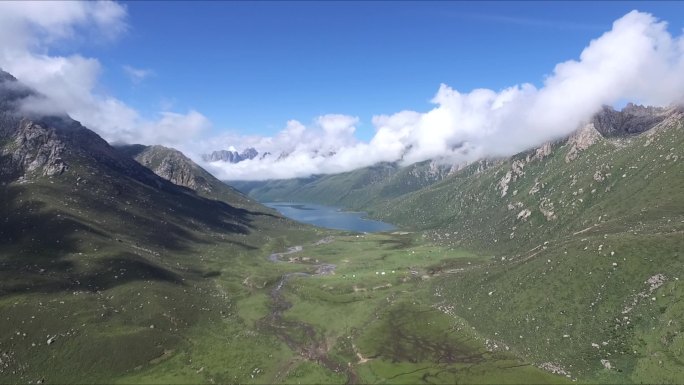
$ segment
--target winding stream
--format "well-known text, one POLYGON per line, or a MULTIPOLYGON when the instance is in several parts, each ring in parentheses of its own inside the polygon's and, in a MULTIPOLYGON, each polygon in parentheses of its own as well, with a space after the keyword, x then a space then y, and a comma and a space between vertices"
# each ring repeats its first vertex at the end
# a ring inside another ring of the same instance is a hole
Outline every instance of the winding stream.
MULTIPOLYGON (((316 276, 333 274, 336 267, 334 264, 316 264, 311 266, 315 269, 313 273, 303 271, 284 274, 280 279, 277 285, 271 290, 270 295, 272 302, 270 313, 262 321, 268 327, 295 352, 299 353, 304 359, 315 362, 336 373, 344 373, 347 377, 346 384, 353 384, 358 383, 358 378, 352 366, 338 363, 328 356, 329 347, 324 336, 319 336, 312 325, 299 321, 291 321, 283 319, 283 313, 293 306, 284 298, 283 289, 288 280, 295 276, 316 276)), ((296 253, 303 250, 303 246, 293 246, 284 252, 274 253, 268 256, 268 260, 275 263, 282 263, 285 255, 296 253)))

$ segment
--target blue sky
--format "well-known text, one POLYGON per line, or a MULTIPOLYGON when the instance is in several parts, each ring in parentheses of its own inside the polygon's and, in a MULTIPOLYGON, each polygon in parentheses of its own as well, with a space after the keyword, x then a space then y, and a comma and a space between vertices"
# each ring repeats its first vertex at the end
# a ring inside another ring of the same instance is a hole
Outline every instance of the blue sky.
POLYGON ((162 144, 179 149, 222 179, 286 178, 347 171, 381 162, 405 164, 427 160, 459 165, 479 159, 505 157, 565 137, 584 127, 604 104, 620 107, 628 101, 649 105, 684 104, 684 2, 407 2, 262 2, 96 1, 0 2, 0 66, 45 96, 24 101, 22 108, 33 113, 67 113, 111 142, 162 144), (238 149, 252 147, 272 155, 235 164, 203 162, 201 154, 233 146, 238 149))
POLYGON ((557 63, 577 58, 590 41, 610 29, 614 21, 633 9, 647 11, 670 22, 670 31, 681 31, 684 14, 684 4, 678 2, 390 2, 218 2, 127 2, 129 31, 110 44, 82 44, 78 49, 85 55, 99 58, 103 66, 101 87, 148 116, 161 109, 196 109, 212 121, 214 131, 228 130, 245 134, 273 135, 291 118, 307 123, 319 115, 334 113, 359 116, 357 137, 367 141, 373 134, 371 116, 409 109, 423 111, 431 108, 430 101, 442 82, 462 92, 482 87, 496 90, 526 82, 540 86, 557 63), (135 85, 122 69, 124 65, 150 70, 152 74, 135 85))

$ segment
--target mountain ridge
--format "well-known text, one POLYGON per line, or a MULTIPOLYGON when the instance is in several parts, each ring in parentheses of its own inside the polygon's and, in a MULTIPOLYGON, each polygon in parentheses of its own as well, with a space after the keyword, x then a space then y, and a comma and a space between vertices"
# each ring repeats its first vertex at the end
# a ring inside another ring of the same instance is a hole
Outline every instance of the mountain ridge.
MULTIPOLYGON (((7 382, 38 381, 42 376, 53 382, 72 382, 85 375, 91 382, 107 382, 185 344, 183 336, 194 329, 224 321, 218 310, 226 307, 226 301, 247 290, 237 285, 231 288, 231 297, 221 294, 211 277, 234 274, 231 269, 292 236, 299 239, 313 236, 300 225, 283 218, 272 210, 254 203, 246 207, 206 197, 191 189, 168 181, 108 144, 104 139, 67 116, 40 116, 26 113, 17 107, 27 92, 15 93, 22 86, 12 77, 1 72, 0 94, 6 97, 0 100, 0 295, 0 329, 14 331, 0 336, 0 379, 7 382), (197 307, 217 310, 209 315, 199 312, 197 307), (22 340, 14 333, 22 330, 22 340)), ((238 324, 240 320, 233 317, 229 323, 238 324)))
MULTIPOLYGON (((435 161, 426 161, 403 167, 395 163, 388 163, 394 170, 383 175, 377 171, 386 166, 380 164, 343 173, 326 175, 316 175, 306 178, 301 178, 261 181, 226 181, 239 190, 261 201, 290 201, 298 199, 304 199, 314 203, 337 205, 357 210, 373 210, 373 206, 379 204, 381 199, 393 198, 416 191, 448 178, 473 167, 479 172, 486 168, 498 165, 518 156, 476 160, 470 164, 452 164, 435 161), (365 194, 353 190, 368 189, 377 184, 385 184, 380 190, 365 194), (359 175, 373 175, 374 181, 364 179, 359 175), (334 182, 343 178, 347 184, 334 182), (410 175, 417 177, 411 181, 410 175)), ((538 147, 521 153, 526 155, 527 160, 541 158, 549 154, 553 146, 567 143, 570 149, 565 155, 566 163, 571 162, 577 158, 581 152, 603 138, 609 139, 633 136, 647 131, 668 119, 674 111, 679 111, 683 107, 645 107, 629 103, 620 112, 606 105, 585 124, 566 137, 555 141, 543 143, 538 147)), ((516 170, 512 170, 501 181, 503 189, 507 188, 506 178, 516 178, 516 170)), ((515 165, 522 165, 519 160, 515 165)))
POLYGON ((129 145, 119 144, 114 147, 124 154, 133 158, 139 163, 153 171, 157 175, 177 185, 187 187, 208 198, 226 201, 240 207, 251 208, 258 206, 256 202, 228 185, 220 181, 178 150, 158 145, 149 146, 137 144, 129 145))

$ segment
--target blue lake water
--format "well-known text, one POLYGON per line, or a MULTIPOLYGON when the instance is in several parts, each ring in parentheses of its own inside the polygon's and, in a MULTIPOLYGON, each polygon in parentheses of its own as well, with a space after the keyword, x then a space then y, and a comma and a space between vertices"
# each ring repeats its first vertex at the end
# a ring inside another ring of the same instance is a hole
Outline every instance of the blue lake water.
POLYGON ((285 216, 291 219, 313 225, 323 227, 340 230, 360 232, 378 232, 394 230, 394 226, 384 222, 374 220, 366 219, 366 213, 362 212, 347 212, 335 207, 308 203, 284 202, 273 202, 269 203, 263 203, 267 206, 275 209, 285 216))

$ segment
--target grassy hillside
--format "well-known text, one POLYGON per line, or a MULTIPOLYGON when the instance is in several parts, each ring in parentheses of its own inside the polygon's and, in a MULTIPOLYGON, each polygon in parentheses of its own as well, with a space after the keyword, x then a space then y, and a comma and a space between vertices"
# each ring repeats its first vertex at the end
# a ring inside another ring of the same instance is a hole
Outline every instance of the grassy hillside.
POLYGON ((684 133, 682 111, 670 110, 668 118, 644 133, 607 139, 588 130, 566 141, 543 147, 481 171, 475 171, 477 165, 425 189, 370 208, 370 212, 387 221, 423 231, 425 238, 449 247, 476 250, 492 255, 488 263, 438 279, 434 289, 435 298, 446 312, 478 324, 479 330, 531 360, 591 382, 683 382, 681 355, 684 348, 680 280, 684 273, 680 259, 684 244, 684 133))
POLYGON ((481 161, 451 175, 429 163, 401 169, 389 164, 339 175, 251 186, 262 195, 359 207, 403 227, 392 234, 351 234, 322 230, 292 222, 220 185, 174 150, 156 147, 125 154, 68 117, 17 116, 14 101, 31 93, 15 86, 5 90, 0 86, 0 331, 0 383, 465 383, 683 383, 684 318, 681 253, 684 248, 683 112, 674 108, 658 119, 636 119, 654 125, 646 129, 617 113, 600 122, 609 140, 588 126, 568 139, 503 161, 481 161), (613 121, 621 122, 626 129, 610 127, 613 121))
POLYGON ((254 271, 253 278, 261 284, 277 279, 278 273, 267 267, 257 269, 263 253, 290 243, 318 236, 314 231, 275 215, 272 210, 256 205, 251 209, 235 207, 229 202, 208 199, 190 189, 173 184, 115 150, 97 135, 65 116, 50 117, 20 116, 13 108, 17 94, 15 85, 2 95, 0 118, 0 303, 0 343, 0 382, 111 382, 122 375, 139 371, 173 356, 174 352, 194 346, 190 336, 198 330, 209 330, 225 323, 239 329, 242 322, 231 308, 240 297, 249 295, 251 288, 241 284, 245 273, 254 271))
POLYGON ((682 112, 676 111, 665 121, 644 134, 607 139, 588 129, 567 141, 546 145, 539 149, 518 155, 505 162, 482 170, 478 163, 440 183, 370 208, 370 212, 393 223, 421 230, 437 229, 430 236, 443 243, 495 251, 524 251, 527 246, 534 247, 544 242, 592 234, 649 231, 660 231, 677 226, 684 214, 684 180, 681 159, 684 140, 682 112), (582 134, 587 148, 576 151, 582 134))
MULTIPOLYGON (((564 382, 562 378, 536 368, 513 353, 491 352, 478 332, 464 329, 424 301, 430 298, 429 268, 452 255, 443 248, 427 245, 412 235, 348 236, 297 225, 263 210, 247 210, 200 196, 193 191, 168 182, 112 148, 94 134, 71 120, 64 127, 49 119, 42 121, 15 120, 6 116, 1 159, 4 170, 15 170, 3 175, 0 238, 0 328, 8 332, 0 335, 0 381, 5 382, 90 383, 267 383, 414 382, 423 380, 452 383, 456 381, 564 382), (274 260, 268 256, 295 244, 305 246, 274 260), (405 349, 416 340, 420 342, 420 355, 405 349), (414 259, 415 253, 433 253, 431 258, 414 259), (383 348, 396 341, 398 351, 383 348), (277 263, 290 257, 291 263, 277 263)), ((479 257, 463 254, 463 261, 480 261, 479 257)))
POLYGON ((415 191, 445 178, 452 170, 450 166, 441 166, 433 162, 428 161, 419 163, 406 167, 401 167, 393 163, 384 163, 344 173, 329 175, 321 175, 296 179, 248 182, 242 181, 231 181, 227 182, 241 191, 263 202, 276 201, 300 201, 340 206, 353 209, 361 209, 382 201, 415 191))
MULTIPOLYGON (((500 161, 475 163, 437 183, 393 199, 366 200, 354 207, 367 210, 374 216, 421 234, 419 242, 442 244, 447 251, 425 271, 430 294, 421 300, 457 321, 471 325, 493 351, 511 352, 542 369, 585 382, 632 383, 648 382, 677 383, 684 381, 681 358, 684 347, 680 280, 684 275, 680 259, 684 244, 684 138, 683 115, 681 109, 670 109, 648 127, 638 127, 637 134, 617 134, 612 128, 607 139, 590 125, 567 139, 500 161), (457 256, 463 251, 487 257, 465 261, 457 256)), ((358 343, 374 353, 390 347, 397 334, 371 348, 370 341, 358 343)), ((391 320, 401 313, 411 313, 409 308, 384 318, 388 325, 375 330, 398 330, 391 320)), ((428 250, 416 251, 415 263, 430 255, 428 250)), ((399 345, 392 351, 403 351, 399 345)))

